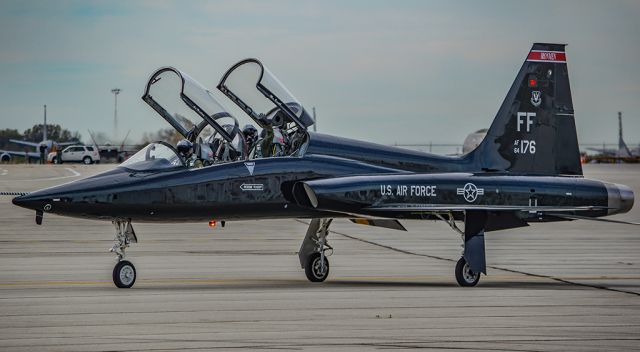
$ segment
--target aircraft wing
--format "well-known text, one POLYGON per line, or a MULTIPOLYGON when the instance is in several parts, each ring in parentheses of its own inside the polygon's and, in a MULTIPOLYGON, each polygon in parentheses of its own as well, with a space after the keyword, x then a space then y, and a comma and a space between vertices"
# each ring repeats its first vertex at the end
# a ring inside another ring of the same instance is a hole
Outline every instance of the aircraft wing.
POLYGON ((604 155, 615 156, 618 151, 617 149, 607 149, 592 147, 588 147, 587 150, 598 152, 604 155))
POLYGON ((393 219, 375 219, 368 217, 363 218, 356 218, 350 219, 353 223, 377 227, 381 227, 396 230, 403 231, 407 231, 405 227, 397 220, 393 219))
POLYGON ((39 143, 32 142, 20 140, 10 139, 9 141, 14 143, 23 145, 30 146, 36 148, 39 146, 39 143))
POLYGON ((80 142, 78 141, 72 141, 70 142, 65 142, 57 143, 57 145, 62 147, 63 146, 67 146, 76 144, 80 144, 80 142))

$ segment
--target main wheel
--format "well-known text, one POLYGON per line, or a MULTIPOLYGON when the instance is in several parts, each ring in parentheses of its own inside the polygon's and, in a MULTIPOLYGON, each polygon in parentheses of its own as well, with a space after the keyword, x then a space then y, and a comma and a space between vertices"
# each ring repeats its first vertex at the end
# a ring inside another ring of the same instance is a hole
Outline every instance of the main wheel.
POLYGON ((325 281, 328 276, 329 272, 329 262, 326 256, 324 258, 324 269, 321 264, 322 264, 321 257, 320 253, 314 253, 308 257, 305 267, 305 273, 309 281, 314 282, 321 282, 325 281))
POLYGON ((93 162, 91 158, 92 157, 87 156, 85 156, 82 160, 85 165, 93 164, 91 163, 93 162))
POLYGON ((136 278, 136 271, 134 266, 131 262, 124 260, 118 262, 114 268, 113 273, 113 280, 116 287, 121 288, 129 288, 133 286, 135 282, 136 278))
POLYGON ((464 258, 465 257, 461 257, 458 261, 456 265, 455 272, 456 279, 459 285, 463 287, 471 287, 476 286, 479 281, 480 277, 480 273, 475 273, 472 271, 470 266, 464 258))

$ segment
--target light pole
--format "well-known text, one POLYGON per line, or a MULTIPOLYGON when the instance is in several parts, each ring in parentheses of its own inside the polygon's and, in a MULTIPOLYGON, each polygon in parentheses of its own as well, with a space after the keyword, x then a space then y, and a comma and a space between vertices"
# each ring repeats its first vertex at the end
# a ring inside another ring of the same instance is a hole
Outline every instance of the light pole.
POLYGON ((117 138, 117 132, 118 128, 117 121, 117 97, 118 95, 121 91, 121 89, 117 88, 113 88, 115 89, 111 89, 111 93, 115 94, 114 95, 114 136, 113 134, 114 142, 117 138))

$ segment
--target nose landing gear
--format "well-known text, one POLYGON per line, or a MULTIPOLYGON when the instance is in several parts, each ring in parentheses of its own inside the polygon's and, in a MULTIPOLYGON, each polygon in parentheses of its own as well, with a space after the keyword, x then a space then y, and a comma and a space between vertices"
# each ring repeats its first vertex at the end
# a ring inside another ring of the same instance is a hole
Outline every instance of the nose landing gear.
POLYGON ((137 238, 131 224, 130 220, 116 219, 112 221, 116 230, 115 242, 110 251, 116 254, 118 262, 113 269, 113 275, 112 275, 114 283, 118 288, 129 288, 134 285, 136 278, 136 271, 134 266, 131 262, 124 260, 126 248, 130 246, 131 243, 137 243, 137 238))
POLYGON ((121 288, 128 288, 132 287, 135 282, 136 278, 136 271, 134 265, 130 262, 126 260, 121 260, 115 265, 113 272, 113 280, 116 287, 121 288))

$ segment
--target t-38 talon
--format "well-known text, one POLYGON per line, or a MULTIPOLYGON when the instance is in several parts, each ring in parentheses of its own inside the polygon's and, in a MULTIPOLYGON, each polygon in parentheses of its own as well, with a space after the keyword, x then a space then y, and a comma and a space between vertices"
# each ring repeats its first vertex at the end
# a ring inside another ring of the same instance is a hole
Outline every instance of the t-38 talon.
POLYGON ((313 122, 306 109, 261 62, 255 59, 246 59, 229 68, 217 87, 220 95, 237 105, 264 133, 258 138, 252 125, 242 130, 238 122, 208 90, 183 72, 171 67, 161 68, 151 76, 142 99, 186 139, 177 149, 163 141, 150 144, 115 169, 84 179, 13 198, 15 205, 35 210, 41 222, 43 213, 113 221, 117 234, 113 250, 120 259, 113 276, 117 287, 132 287, 137 272, 132 264, 124 259, 124 248, 138 241, 132 225, 138 222, 180 222, 207 221, 213 218, 223 221, 256 219, 301 218, 312 219, 299 253, 300 262, 309 280, 314 282, 325 281, 329 272, 328 254, 333 252, 327 241, 331 219, 346 218, 358 223, 404 230, 398 219, 428 219, 445 221, 462 236, 463 253, 454 271, 460 286, 475 286, 486 269, 484 233, 527 226, 531 223, 591 219, 627 212, 633 207, 634 195, 628 187, 584 178, 582 173, 564 44, 535 43, 528 54, 482 143, 474 150, 462 156, 441 156, 307 131, 313 122), (183 115, 177 115, 176 106, 180 106, 197 118, 197 123, 185 124, 183 115), (205 130, 213 131, 209 136, 202 135, 205 130))

